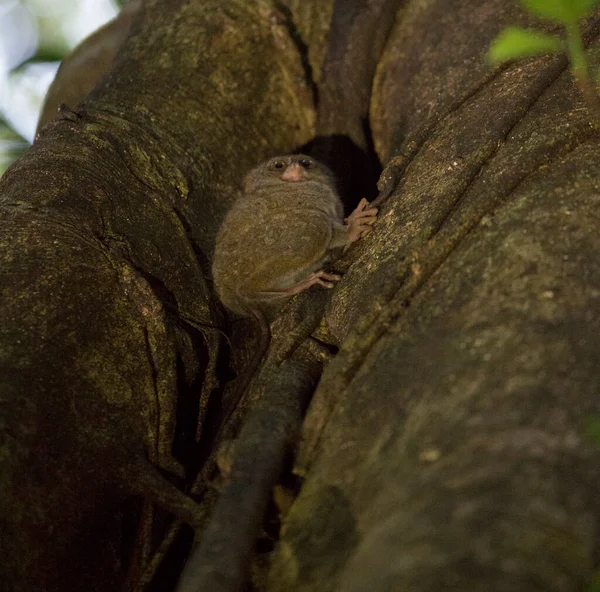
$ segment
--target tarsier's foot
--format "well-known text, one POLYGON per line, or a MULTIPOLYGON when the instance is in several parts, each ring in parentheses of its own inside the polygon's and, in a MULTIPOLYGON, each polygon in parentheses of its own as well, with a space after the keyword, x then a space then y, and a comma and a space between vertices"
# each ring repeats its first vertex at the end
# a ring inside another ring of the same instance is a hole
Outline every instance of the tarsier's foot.
POLYGON ((318 285, 329 289, 334 287, 335 283, 341 279, 341 276, 337 274, 327 272, 323 270, 319 270, 310 274, 307 278, 284 291, 285 295, 295 295, 309 288, 314 285, 318 285))
POLYGON ((367 235, 372 230, 372 226, 376 220, 378 209, 374 208, 365 209, 370 203, 363 197, 356 208, 345 220, 349 227, 348 234, 348 245, 367 235))
POLYGON ((318 271, 313 273, 304 281, 308 281, 310 286, 317 284, 321 286, 327 288, 334 288, 335 282, 339 281, 342 277, 341 275, 327 272, 323 270, 318 271))

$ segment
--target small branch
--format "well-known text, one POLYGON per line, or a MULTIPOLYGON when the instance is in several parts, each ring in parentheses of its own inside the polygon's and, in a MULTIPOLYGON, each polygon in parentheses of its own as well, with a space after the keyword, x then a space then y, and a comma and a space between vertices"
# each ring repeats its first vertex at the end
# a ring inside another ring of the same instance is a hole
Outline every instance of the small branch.
POLYGON ((304 409, 313 391, 320 372, 320 363, 302 361, 295 354, 293 359, 272 369, 266 381, 267 386, 255 409, 250 414, 235 444, 236 455, 228 481, 199 544, 193 552, 184 570, 176 592, 197 592, 203 590, 214 592, 235 592, 243 586, 258 530, 263 519, 271 490, 280 475, 285 457, 300 431, 304 409))

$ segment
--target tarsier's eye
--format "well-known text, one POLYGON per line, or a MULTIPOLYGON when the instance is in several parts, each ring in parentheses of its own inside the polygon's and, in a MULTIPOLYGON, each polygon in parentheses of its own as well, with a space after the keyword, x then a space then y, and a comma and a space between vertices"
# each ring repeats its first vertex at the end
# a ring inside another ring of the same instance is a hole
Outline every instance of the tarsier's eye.
POLYGON ((313 161, 310 159, 304 158, 299 161, 299 164, 306 169, 310 168, 314 165, 314 161, 313 161))
POLYGON ((282 161, 275 161, 272 166, 273 166, 273 168, 280 170, 284 168, 285 168, 285 163, 282 161))

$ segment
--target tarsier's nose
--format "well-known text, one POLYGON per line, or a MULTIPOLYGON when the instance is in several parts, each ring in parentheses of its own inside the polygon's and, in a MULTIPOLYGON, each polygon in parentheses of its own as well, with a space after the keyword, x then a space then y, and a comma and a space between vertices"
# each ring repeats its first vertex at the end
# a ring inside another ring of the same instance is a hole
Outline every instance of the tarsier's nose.
POLYGON ((304 168, 297 162, 292 162, 286 169, 282 175, 281 174, 281 179, 288 181, 299 181, 303 176, 305 172, 304 168))

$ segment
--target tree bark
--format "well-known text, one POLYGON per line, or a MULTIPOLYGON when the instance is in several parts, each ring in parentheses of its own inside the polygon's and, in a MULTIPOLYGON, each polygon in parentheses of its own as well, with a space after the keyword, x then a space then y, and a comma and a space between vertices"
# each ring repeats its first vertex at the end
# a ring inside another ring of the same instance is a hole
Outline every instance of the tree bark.
MULTIPOLYGON (((532 24, 516 8, 502 1, 482 0, 475 2, 407 2, 398 12, 394 30, 379 63, 370 107, 374 142, 380 157, 402 173, 400 185, 381 210, 377 228, 364 247, 372 254, 353 265, 332 299, 329 327, 344 345, 325 371, 309 411, 297 470, 306 475, 302 490, 287 520, 271 571, 269 590, 417 591, 450 590, 583 590, 590 584, 598 557, 600 450, 585 434, 586 422, 598 412, 600 379, 598 351, 600 278, 597 262, 599 205, 598 124, 581 100, 563 57, 542 57, 491 71, 482 58, 492 38, 507 24, 532 24)), ((587 31, 593 40, 599 34, 599 20, 591 19, 587 31)))
POLYGON ((42 129, 33 147, 7 171, 1 182, 1 335, 2 421, 0 580, 10 590, 115 590, 123 580, 127 558, 119 550, 131 533, 120 532, 119 505, 132 492, 154 500, 192 521, 194 504, 165 479, 152 472, 152 464, 169 473, 172 482, 184 487, 182 463, 188 471, 197 461, 196 425, 200 408, 220 384, 216 361, 223 353, 223 321, 210 286, 209 259, 219 222, 237 192, 244 171, 274 153, 289 151, 313 136, 314 112, 300 57, 279 12, 266 2, 180 2, 146 1, 110 71, 82 105, 66 111, 42 129))
MULTIPOLYGON (((600 449, 584 435, 585 424, 599 409, 600 270, 598 130, 576 89, 562 57, 537 58, 491 71, 482 58, 491 40, 505 24, 532 24, 524 14, 503 0, 407 0, 397 10, 395 22, 378 59, 370 97, 370 141, 383 164, 401 180, 381 209, 375 230, 335 264, 346 271, 314 336, 337 355, 327 367, 309 407, 295 468, 305 479, 275 547, 268 580, 253 582, 262 590, 512 590, 582 590, 589 582, 598 559, 600 449)), ((150 0, 144 3, 107 75, 80 107, 72 106, 42 130, 33 147, 0 181, 2 318, 1 323, 0 590, 118 590, 135 558, 132 547, 125 498, 140 494, 195 523, 195 504, 179 492, 191 483, 218 419, 229 358, 239 371, 252 337, 245 324, 226 320, 212 292, 209 271, 215 233, 247 170, 270 155, 293 150, 317 136, 318 86, 353 101, 341 73, 363 55, 356 71, 369 78, 374 54, 351 44, 339 68, 326 52, 344 45, 326 37, 331 20, 343 13, 344 2, 335 3, 150 0), (231 334, 231 353, 222 333, 231 334)), ((365 99, 363 92, 326 133, 352 138, 365 99)), ((595 41, 600 20, 591 18, 586 32, 595 41)))

